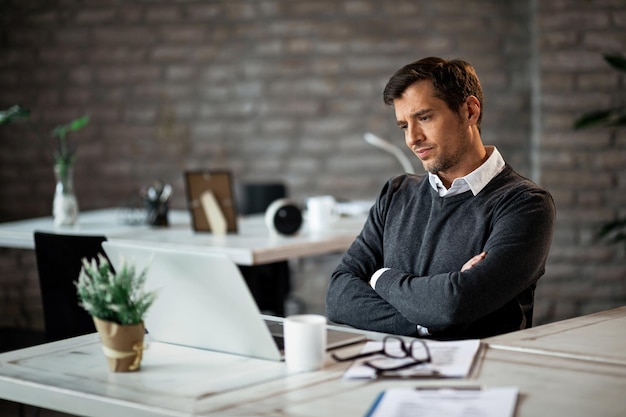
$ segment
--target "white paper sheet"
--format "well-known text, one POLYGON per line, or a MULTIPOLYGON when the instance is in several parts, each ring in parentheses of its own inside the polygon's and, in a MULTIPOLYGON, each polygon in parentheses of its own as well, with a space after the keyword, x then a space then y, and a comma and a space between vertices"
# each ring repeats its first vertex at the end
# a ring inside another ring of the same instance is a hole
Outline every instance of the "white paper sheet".
POLYGON ((425 390, 406 388, 394 388, 384 391, 375 401, 365 417, 439 417, 443 416, 456 417, 513 417, 518 396, 518 390, 515 386, 473 390, 459 389, 431 389, 425 390))
MULTIPOLYGON (((476 339, 457 341, 425 341, 430 351, 432 360, 431 364, 424 364, 403 370, 385 373, 385 376, 391 376, 407 378, 413 377, 417 378, 422 377, 459 378, 467 377, 480 346, 480 341, 476 339)), ((376 360, 376 364, 390 367, 413 359, 386 359, 381 355, 356 360, 344 374, 344 378, 352 379, 361 378, 376 378, 376 370, 362 364, 366 361, 376 360)), ((383 341, 368 341, 361 352, 365 352, 381 350, 383 341)))

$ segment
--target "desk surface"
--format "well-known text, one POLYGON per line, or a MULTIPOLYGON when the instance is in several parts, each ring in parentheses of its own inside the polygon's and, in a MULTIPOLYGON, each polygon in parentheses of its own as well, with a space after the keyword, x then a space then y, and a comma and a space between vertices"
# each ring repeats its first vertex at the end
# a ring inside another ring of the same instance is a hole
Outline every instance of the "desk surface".
POLYGON ((385 389, 398 387, 449 386, 478 385, 488 388, 511 386, 518 387, 519 395, 515 417, 535 417, 540 416, 563 417, 622 417, 626 408, 626 367, 538 355, 489 348, 485 346, 475 365, 471 378, 463 380, 387 380, 371 382, 342 380, 338 377, 295 392, 287 392, 277 396, 271 396, 253 403, 239 405, 220 414, 226 416, 258 415, 260 409, 270 415, 308 417, 337 416, 363 416, 377 395, 385 389))
MULTIPOLYGON (((284 363, 260 360, 158 343, 153 343, 145 353, 141 371, 135 373, 117 374, 109 373, 96 333, 0 355, 0 398, 26 403, 69 413, 97 417, 112 416, 252 416, 256 415, 314 417, 334 415, 349 416, 363 416, 379 392, 390 387, 481 385, 486 387, 517 386, 520 391, 516 417, 546 415, 561 417, 586 416, 622 416, 626 406, 626 366, 607 362, 495 348, 484 344, 469 379, 458 380, 345 380, 341 378, 350 363, 338 363, 327 357, 324 368, 317 372, 294 374, 287 373, 284 363)), ((582 328, 593 330, 596 324, 589 324, 589 317, 582 317, 569 322, 568 326, 579 323, 582 328)), ((597 332, 595 340, 600 354, 603 346, 602 332, 597 332)), ((360 350, 360 344, 341 349, 344 355, 360 350)), ((613 313, 625 317, 626 311, 619 309, 613 313)), ((614 333, 623 333, 623 327, 613 328, 614 333)))
POLYGON ((103 235, 112 240, 152 244, 158 246, 174 246, 180 248, 190 247, 195 248, 202 247, 209 251, 228 254, 238 265, 254 265, 286 260, 292 258, 312 256, 345 251, 359 232, 364 222, 364 217, 346 218, 339 219, 328 231, 313 233, 307 230, 306 226, 295 236, 272 236, 264 223, 263 215, 245 217, 238 219, 239 233, 220 236, 205 232, 196 232, 192 229, 189 212, 180 210, 172 210, 169 217, 170 225, 166 227, 153 227, 145 225, 132 225, 123 223, 124 213, 116 209, 100 210, 81 212, 78 225, 68 227, 54 227, 52 217, 46 217, 6 223, 0 223, 0 247, 34 249, 33 231, 37 230, 57 233, 103 235))
POLYGON ((626 306, 619 308, 562 321, 486 339, 485 340, 492 348, 521 351, 552 356, 559 356, 626 366, 626 322, 626 306))

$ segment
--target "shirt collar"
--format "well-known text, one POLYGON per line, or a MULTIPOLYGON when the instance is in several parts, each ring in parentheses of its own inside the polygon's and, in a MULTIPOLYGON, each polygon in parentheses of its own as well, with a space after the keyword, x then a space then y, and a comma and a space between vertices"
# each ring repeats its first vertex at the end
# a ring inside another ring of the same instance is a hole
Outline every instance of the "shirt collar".
POLYGON ((466 191, 470 189, 475 197, 496 175, 498 175, 506 165, 499 151, 493 146, 486 146, 487 153, 490 154, 487 160, 479 167, 467 175, 463 177, 455 179, 450 188, 447 190, 438 176, 429 172, 428 175, 429 181, 433 189, 438 192, 440 197, 456 195, 466 191))

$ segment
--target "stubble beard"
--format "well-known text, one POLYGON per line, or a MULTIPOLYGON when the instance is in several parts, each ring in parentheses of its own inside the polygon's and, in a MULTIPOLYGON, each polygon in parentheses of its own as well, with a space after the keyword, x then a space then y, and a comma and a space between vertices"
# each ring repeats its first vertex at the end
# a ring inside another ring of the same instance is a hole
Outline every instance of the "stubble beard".
MULTIPOLYGON (((456 135, 465 139, 461 142, 464 146, 459 146, 453 154, 442 154, 429 161, 422 161, 423 168, 432 174, 437 174, 442 171, 447 171, 459 164, 463 159, 469 147, 469 141, 464 137, 468 134, 459 126, 456 135)), ((446 140, 449 142, 453 140, 446 140)))
POLYGON ((446 154, 440 155, 429 161, 422 161, 422 164, 425 170, 433 174, 437 174, 442 171, 447 171, 459 164, 462 160, 467 151, 466 146, 458 148, 453 154, 446 154))
POLYGON ((423 161, 423 165, 425 170, 433 174, 437 174, 442 171, 446 171, 455 166, 462 156, 462 153, 459 152, 453 155, 445 155, 436 159, 432 161, 423 161))

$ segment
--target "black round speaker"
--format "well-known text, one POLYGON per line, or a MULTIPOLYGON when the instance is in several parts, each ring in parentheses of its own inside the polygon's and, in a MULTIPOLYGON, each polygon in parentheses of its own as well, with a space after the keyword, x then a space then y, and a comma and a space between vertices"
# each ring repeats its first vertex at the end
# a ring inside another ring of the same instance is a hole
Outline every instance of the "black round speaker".
POLYGON ((297 233, 300 229, 303 223, 302 210, 293 200, 287 199, 279 199, 270 204, 265 213, 265 223, 271 232, 289 236, 297 233))

